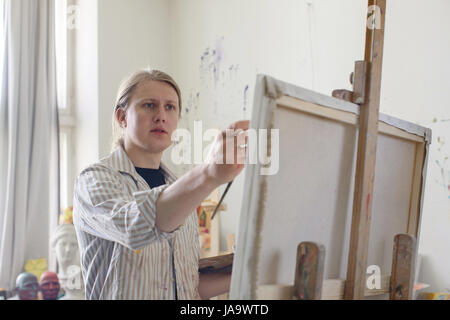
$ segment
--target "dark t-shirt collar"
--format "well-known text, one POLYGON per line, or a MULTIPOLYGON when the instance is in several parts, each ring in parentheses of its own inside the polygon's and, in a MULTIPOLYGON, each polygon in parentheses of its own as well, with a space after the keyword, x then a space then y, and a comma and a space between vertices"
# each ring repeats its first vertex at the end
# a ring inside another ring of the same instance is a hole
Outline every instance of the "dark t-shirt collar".
POLYGON ((147 183, 150 187, 151 188, 153 188, 166 184, 165 179, 164 172, 160 166, 158 169, 146 168, 135 167, 136 171, 147 183))

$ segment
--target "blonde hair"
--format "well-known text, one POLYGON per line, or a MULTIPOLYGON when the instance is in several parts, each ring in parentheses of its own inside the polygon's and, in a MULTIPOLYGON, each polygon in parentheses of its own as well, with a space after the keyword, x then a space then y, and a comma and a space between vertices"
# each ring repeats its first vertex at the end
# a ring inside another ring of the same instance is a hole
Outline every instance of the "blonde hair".
POLYGON ((122 108, 125 112, 129 105, 129 101, 136 88, 142 83, 148 81, 159 81, 164 82, 172 86, 178 95, 179 105, 179 115, 181 118, 182 102, 181 91, 178 85, 170 75, 158 70, 141 70, 132 74, 122 81, 119 87, 116 100, 115 106, 112 117, 112 130, 113 138, 111 148, 112 151, 119 146, 124 146, 124 129, 119 124, 116 118, 116 113, 117 109, 122 108))

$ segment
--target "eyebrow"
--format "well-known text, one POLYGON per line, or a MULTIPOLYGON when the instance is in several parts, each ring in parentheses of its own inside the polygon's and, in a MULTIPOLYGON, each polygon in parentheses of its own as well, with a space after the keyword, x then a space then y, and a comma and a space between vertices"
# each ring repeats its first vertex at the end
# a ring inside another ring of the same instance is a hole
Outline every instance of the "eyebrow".
MULTIPOLYGON (((159 101, 159 99, 151 98, 143 98, 137 101, 138 104, 143 102, 146 101, 159 101)), ((166 100, 166 102, 174 104, 178 104, 178 102, 173 100, 166 100)))

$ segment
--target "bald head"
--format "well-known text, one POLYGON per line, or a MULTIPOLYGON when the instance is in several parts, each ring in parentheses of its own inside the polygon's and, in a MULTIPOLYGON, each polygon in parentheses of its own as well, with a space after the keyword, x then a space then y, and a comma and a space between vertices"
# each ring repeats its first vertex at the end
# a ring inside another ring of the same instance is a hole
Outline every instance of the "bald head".
POLYGON ((21 273, 16 279, 16 289, 18 293, 20 300, 36 300, 38 297, 39 286, 37 278, 34 274, 29 273, 25 272, 26 273, 21 273))
POLYGON ((42 294, 44 300, 56 300, 60 289, 60 286, 58 277, 56 273, 47 271, 42 274, 40 280, 40 287, 42 294))

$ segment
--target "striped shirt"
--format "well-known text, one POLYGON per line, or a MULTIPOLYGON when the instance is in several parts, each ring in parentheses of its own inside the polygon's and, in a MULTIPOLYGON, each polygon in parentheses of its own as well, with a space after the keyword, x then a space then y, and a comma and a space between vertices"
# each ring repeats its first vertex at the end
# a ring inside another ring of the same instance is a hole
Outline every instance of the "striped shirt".
POLYGON ((123 147, 119 146, 108 156, 82 170, 75 183, 74 191, 73 218, 79 244, 82 270, 86 289, 86 299, 175 299, 199 299, 198 288, 199 277, 198 266, 200 255, 197 215, 194 211, 178 229, 170 233, 163 232, 155 226, 156 212, 156 202, 161 192, 177 178, 161 163, 167 184, 151 189, 142 177, 137 173, 133 164, 128 157, 123 147))

